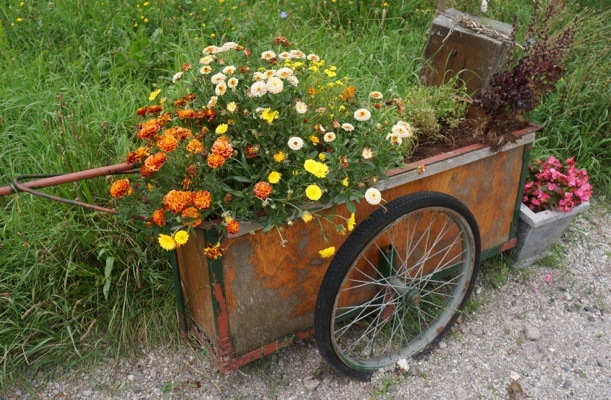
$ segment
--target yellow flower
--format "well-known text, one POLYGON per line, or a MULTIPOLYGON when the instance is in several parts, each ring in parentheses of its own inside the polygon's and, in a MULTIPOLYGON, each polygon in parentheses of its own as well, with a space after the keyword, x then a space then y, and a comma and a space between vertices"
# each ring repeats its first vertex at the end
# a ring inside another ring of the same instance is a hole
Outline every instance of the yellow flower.
POLYGON ((310 212, 306 211, 301 216, 302 220, 306 223, 312 221, 313 217, 313 216, 310 212))
POLYGON ((188 240, 189 239, 189 235, 187 231, 183 230, 178 230, 174 235, 174 239, 177 245, 181 245, 185 244, 188 240))
POLYGON ((313 184, 308 186, 305 191, 307 198, 314 201, 319 200, 322 196, 322 191, 320 187, 316 185, 313 184))
POLYGON ((223 123, 223 124, 218 125, 215 130, 216 133, 219 134, 223 134, 227 132, 228 128, 228 124, 223 123))
POLYGON ((273 184, 275 184, 279 182, 281 178, 282 175, 278 172, 276 171, 272 171, 268 176, 268 181, 273 184))
POLYGON ((354 229, 356 221, 355 220, 355 213, 352 213, 350 217, 347 222, 347 226, 349 231, 351 231, 354 229))
POLYGON ((320 256, 323 258, 327 258, 333 256, 335 253, 335 247, 331 246, 332 247, 329 247, 319 251, 320 256))
POLYGON ((328 174, 329 170, 328 166, 323 163, 310 159, 309 159, 304 162, 304 169, 319 178, 324 178, 328 174))
POLYGON ((161 91, 161 89, 158 89, 149 94, 149 101, 151 101, 155 99, 159 94, 161 91))
POLYGON ((326 158, 325 154, 323 153, 319 153, 318 156, 319 160, 324 161, 326 158))
POLYGON ((320 142, 319 138, 315 135, 311 135, 310 137, 309 135, 309 140, 314 144, 318 144, 320 142))
POLYGON ((271 108, 267 108, 261 113, 261 118, 268 122, 268 124, 272 124, 274 120, 274 119, 278 118, 278 111, 271 111, 271 108))
POLYGON ((347 177, 343 179, 342 183, 346 188, 349 184, 349 178, 347 177))
POLYGON ((274 160, 279 163, 285 160, 285 153, 281 151, 273 155, 274 160))
POLYGON ((158 241, 161 247, 165 250, 169 251, 175 249, 176 245, 176 242, 172 236, 164 234, 159 234, 158 239, 158 241))

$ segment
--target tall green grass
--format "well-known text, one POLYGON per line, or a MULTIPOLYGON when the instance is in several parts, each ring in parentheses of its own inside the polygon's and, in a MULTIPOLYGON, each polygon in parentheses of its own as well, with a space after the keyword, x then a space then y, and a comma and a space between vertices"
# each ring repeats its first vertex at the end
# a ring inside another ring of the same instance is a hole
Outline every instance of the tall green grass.
MULTIPOLYGON (((144 103, 151 90, 169 80, 185 61, 193 61, 205 45, 231 41, 267 45, 278 35, 286 36, 298 47, 315 52, 337 64, 366 90, 374 88, 403 96, 418 79, 420 57, 437 2, 432 0, 313 1, 161 0, 146 2, 86 0, 57 0, 53 2, 10 1, 0 11, 0 186, 8 185, 13 175, 69 172, 122 162, 134 132, 135 110, 144 103)), ((125 223, 111 216, 53 203, 24 194, 0 198, 0 390, 47 367, 127 354, 136 342, 146 346, 175 343, 179 338, 170 271, 165 255, 151 245, 142 225, 125 223)), ((608 75, 608 11, 600 3, 597 14, 581 8, 577 45, 564 82, 532 117, 546 126, 535 147, 536 154, 576 155, 580 164, 588 168, 599 191, 609 189, 608 75)), ((101 178, 45 189, 49 193, 109 206, 108 180, 101 178)), ((488 16, 510 23, 515 13, 525 26, 533 3, 525 0, 492 2, 488 16)), ((472 0, 448 1, 446 5, 477 14, 479 2, 472 0)))

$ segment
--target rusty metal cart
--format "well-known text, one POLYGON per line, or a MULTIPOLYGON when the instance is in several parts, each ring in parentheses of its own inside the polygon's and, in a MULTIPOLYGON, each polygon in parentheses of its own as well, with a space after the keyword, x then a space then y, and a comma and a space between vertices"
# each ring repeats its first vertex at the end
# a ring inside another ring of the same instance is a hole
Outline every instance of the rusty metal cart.
MULTIPOLYGON (((472 290, 481 260, 514 247, 522 191, 531 145, 538 127, 534 125, 515 133, 519 140, 496 152, 484 145, 473 145, 433 157, 391 172, 378 186, 386 203, 380 207, 361 202, 357 209, 358 225, 349 235, 331 234, 323 241, 318 226, 300 221, 282 229, 282 240, 272 232, 266 233, 255 224, 244 223, 239 233, 221 238, 223 257, 208 259, 201 249, 219 239, 213 230, 198 230, 195 239, 178 248, 174 256, 179 310, 184 301, 193 332, 212 347, 221 371, 227 372, 314 334, 322 357, 341 373, 357 379, 368 379, 372 372, 423 352, 435 345, 449 330, 461 312, 472 290), (332 245, 339 250, 332 259, 321 258, 318 250, 332 245)), ((11 187, 0 188, 0 196, 23 191, 53 199, 59 198, 39 192, 37 188, 110 174, 133 172, 134 165, 120 164, 112 166, 21 183, 22 178, 41 178, 37 176, 16 177, 11 187)), ((72 204, 116 214, 114 210, 75 201, 65 201, 72 204)), ((340 204, 329 211, 330 215, 350 215, 340 204)))

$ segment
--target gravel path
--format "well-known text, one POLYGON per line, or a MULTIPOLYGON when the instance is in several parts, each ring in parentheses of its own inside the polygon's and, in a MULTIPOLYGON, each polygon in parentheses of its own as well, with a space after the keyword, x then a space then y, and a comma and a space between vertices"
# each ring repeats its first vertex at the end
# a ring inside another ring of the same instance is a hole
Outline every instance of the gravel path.
POLYGON ((482 273, 473 294, 470 311, 452 333, 433 351, 419 361, 411 360, 408 373, 396 370, 377 372, 371 382, 354 382, 336 374, 322 362, 312 338, 280 351, 227 375, 219 374, 206 350, 189 348, 148 350, 135 360, 108 361, 87 372, 70 372, 57 382, 35 383, 37 393, 16 389, 5 399, 36 398, 71 399, 411 399, 611 399, 611 209, 598 198, 589 210, 572 223, 563 238, 559 253, 536 266, 520 271, 499 267, 482 273))

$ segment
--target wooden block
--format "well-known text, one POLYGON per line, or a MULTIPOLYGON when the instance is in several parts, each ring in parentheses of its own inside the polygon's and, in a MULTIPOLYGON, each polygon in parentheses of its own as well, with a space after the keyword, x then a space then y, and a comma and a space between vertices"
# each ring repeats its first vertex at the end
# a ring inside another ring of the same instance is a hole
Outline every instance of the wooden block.
POLYGON ((474 93, 479 89, 488 85, 490 77, 495 73, 502 70, 509 46, 507 42, 473 30, 456 21, 462 15, 487 28, 493 29, 500 34, 509 37, 513 29, 512 25, 493 20, 471 16, 452 8, 436 17, 433 22, 423 56, 425 63, 421 71, 421 80, 423 84, 431 86, 439 86, 457 75, 466 82, 469 93, 474 93))

